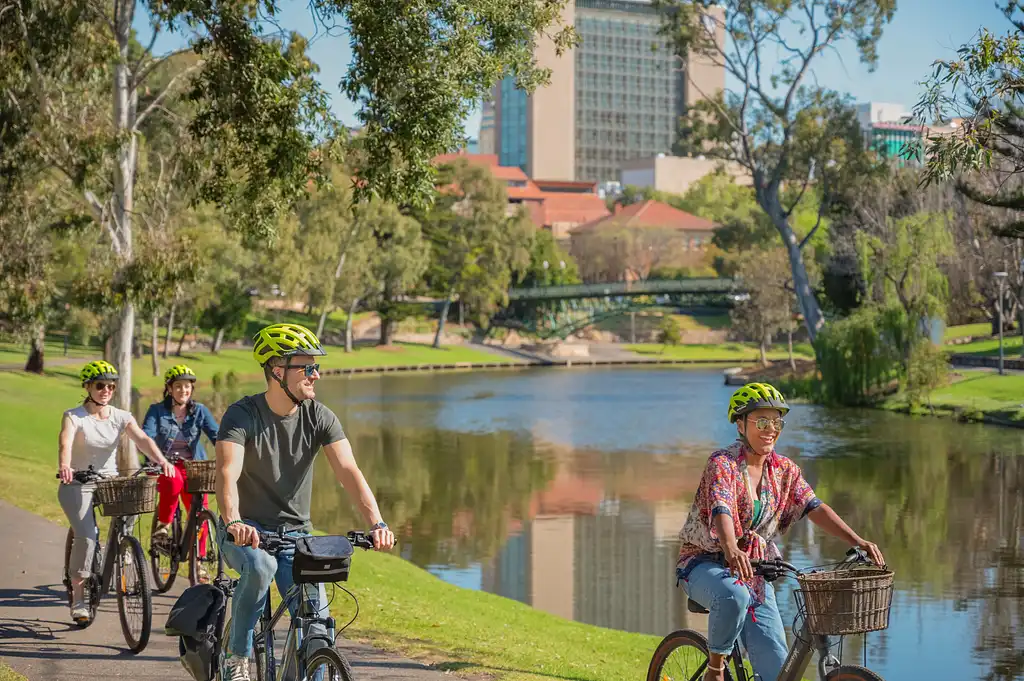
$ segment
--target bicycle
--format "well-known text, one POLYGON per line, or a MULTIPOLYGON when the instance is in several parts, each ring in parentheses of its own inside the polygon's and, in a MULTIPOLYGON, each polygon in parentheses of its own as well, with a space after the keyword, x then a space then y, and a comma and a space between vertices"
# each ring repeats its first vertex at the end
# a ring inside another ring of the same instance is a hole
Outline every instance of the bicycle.
MULTIPOLYGON (((367 532, 350 531, 346 536, 287 537, 282 533, 259 533, 259 548, 276 557, 283 551, 295 548, 299 541, 311 540, 330 549, 322 555, 311 555, 318 564, 304 568, 297 559, 293 567, 294 584, 283 597, 276 610, 272 609, 269 590, 253 639, 257 681, 288 681, 300 679, 304 681, 352 681, 353 675, 349 662, 335 647, 335 621, 333 617, 324 617, 312 607, 311 592, 316 593, 323 582, 347 580, 350 557, 354 548, 374 549, 373 541, 367 532), (274 628, 288 609, 295 609, 296 616, 292 617, 286 637, 280 677, 274 651, 274 628)), ((356 613, 342 630, 351 624, 358 614, 358 602, 352 593, 342 587, 356 603, 356 613)), ((223 662, 223 651, 229 639, 228 632, 219 652, 219 663, 223 662)), ((217 581, 215 585, 229 595, 225 582, 217 581)))
MULTIPOLYGON (((95 621, 100 601, 115 585, 122 633, 131 652, 137 654, 145 648, 150 638, 152 619, 152 602, 142 545, 132 532, 138 514, 153 511, 156 479, 148 475, 161 472, 159 466, 144 466, 130 476, 111 478, 103 476, 90 465, 87 470, 74 472, 73 480, 83 484, 96 483, 96 491, 93 496, 92 511, 95 518, 95 507, 102 506, 101 515, 113 516, 104 548, 97 544, 86 586, 89 599, 90 619, 77 624, 83 629, 95 621), (128 615, 138 613, 138 624, 128 615)), ((69 569, 74 531, 69 528, 66 541, 63 578, 67 593, 69 606, 73 604, 73 592, 69 569)))
MULTIPOLYGON (((823 681, 885 681, 877 673, 858 665, 845 665, 831 653, 830 636, 871 631, 887 628, 892 594, 892 573, 882 568, 881 581, 889 584, 871 592, 881 607, 865 608, 865 602, 855 596, 849 611, 845 611, 842 597, 835 596, 847 589, 830 589, 824 579, 856 564, 870 563, 865 552, 854 547, 833 571, 805 572, 782 560, 752 561, 753 572, 771 583, 783 575, 798 578, 802 587, 812 591, 797 591, 798 610, 802 619, 799 627, 794 626, 795 635, 777 681, 801 681, 814 651, 818 652, 818 677, 823 681), (826 587, 819 592, 824 598, 814 597, 812 580, 826 587), (844 612, 836 612, 837 604, 844 612)), ((678 630, 665 637, 656 649, 649 666, 647 681, 701 681, 708 664, 708 642, 705 636, 695 630, 678 630), (670 673, 666 670, 671 656, 681 650, 679 671, 670 673)), ((726 681, 754 681, 754 675, 749 672, 738 640, 724 665, 726 681)), ((708 614, 709 610, 688 598, 687 609, 694 614, 708 614)))
POLYGON ((215 461, 195 461, 169 454, 168 459, 171 463, 186 462, 186 491, 191 497, 186 523, 182 529, 182 510, 179 502, 166 536, 156 536, 157 521, 155 513, 150 538, 150 557, 155 587, 158 593, 165 593, 171 589, 176 579, 180 561, 187 559, 189 563, 189 581, 191 586, 201 583, 207 583, 223 575, 224 566, 216 541, 216 515, 202 504, 202 495, 214 492, 215 461), (204 538, 206 542, 205 555, 201 555, 200 546, 204 538), (215 565, 216 570, 211 575, 210 568, 215 565))

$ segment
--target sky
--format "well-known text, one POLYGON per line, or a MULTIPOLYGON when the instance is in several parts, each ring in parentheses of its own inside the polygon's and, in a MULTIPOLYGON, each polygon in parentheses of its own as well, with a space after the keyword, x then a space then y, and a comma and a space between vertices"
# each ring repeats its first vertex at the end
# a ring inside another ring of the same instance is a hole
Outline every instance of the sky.
MULTIPOLYGON (((919 84, 931 74, 933 61, 953 57, 960 46, 971 41, 983 26, 1001 34, 1011 27, 995 4, 995 0, 899 0, 894 20, 886 27, 879 45, 879 66, 873 73, 860 63, 853 43, 840 44, 837 53, 827 53, 817 59, 812 72, 819 85, 848 93, 858 102, 872 101, 903 104, 909 111, 917 101, 922 89, 919 84)), ((321 68, 319 76, 323 87, 331 97, 332 110, 346 125, 357 124, 354 105, 341 94, 338 84, 345 73, 352 56, 348 36, 343 27, 327 32, 321 27, 317 29, 304 0, 282 0, 279 25, 286 30, 295 30, 311 39, 310 56, 321 68)), ((160 53, 183 47, 181 39, 174 36, 161 36, 154 50, 160 53)), ((480 116, 478 107, 466 121, 466 134, 473 139, 478 135, 480 116)), ((151 32, 143 17, 137 17, 136 26, 141 42, 148 43, 151 32)), ((727 88, 735 84, 727 81, 727 88)))

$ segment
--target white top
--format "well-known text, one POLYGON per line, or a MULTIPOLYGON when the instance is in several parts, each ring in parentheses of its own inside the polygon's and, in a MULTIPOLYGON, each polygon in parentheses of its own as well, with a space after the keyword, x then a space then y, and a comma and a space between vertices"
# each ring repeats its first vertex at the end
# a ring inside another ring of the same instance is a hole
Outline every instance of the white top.
POLYGON ((116 454, 120 436, 129 424, 135 421, 130 412, 110 406, 108 418, 103 419, 89 413, 83 405, 66 411, 65 416, 69 417, 74 431, 72 446, 71 468, 77 471, 84 470, 91 465, 100 473, 117 475, 116 454))

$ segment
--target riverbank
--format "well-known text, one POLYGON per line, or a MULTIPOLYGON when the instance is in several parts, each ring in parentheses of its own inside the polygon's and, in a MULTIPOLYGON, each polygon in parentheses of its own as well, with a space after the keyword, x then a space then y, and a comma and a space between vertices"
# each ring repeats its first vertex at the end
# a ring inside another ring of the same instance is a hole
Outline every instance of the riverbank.
MULTIPOLYGON (((659 638, 596 627, 565 620, 509 599, 450 585, 395 555, 359 552, 354 561, 351 581, 347 585, 360 599, 360 616, 345 634, 350 638, 428 662, 437 669, 469 676, 484 674, 508 681, 536 681, 553 677, 593 681, 642 677, 659 638)), ((0 465, 6 473, 0 477, 0 499, 66 526, 66 521, 56 501, 54 471, 54 444, 61 411, 81 399, 81 390, 73 378, 66 375, 39 376, 0 371, 0 405, 8 425, 0 431, 0 465)), ((345 598, 338 597, 331 608, 339 621, 347 621, 353 613, 345 598)))

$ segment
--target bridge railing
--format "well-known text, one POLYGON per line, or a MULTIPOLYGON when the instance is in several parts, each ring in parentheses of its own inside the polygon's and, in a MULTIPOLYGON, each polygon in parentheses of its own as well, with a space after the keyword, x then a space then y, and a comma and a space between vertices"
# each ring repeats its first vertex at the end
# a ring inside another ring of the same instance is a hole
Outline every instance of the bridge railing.
POLYGON ((675 280, 655 280, 555 286, 522 288, 514 288, 509 291, 509 301, 526 300, 542 300, 576 298, 591 298, 607 296, 628 296, 685 293, 697 293, 718 294, 741 293, 743 289, 738 280, 725 278, 691 278, 675 280))

